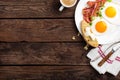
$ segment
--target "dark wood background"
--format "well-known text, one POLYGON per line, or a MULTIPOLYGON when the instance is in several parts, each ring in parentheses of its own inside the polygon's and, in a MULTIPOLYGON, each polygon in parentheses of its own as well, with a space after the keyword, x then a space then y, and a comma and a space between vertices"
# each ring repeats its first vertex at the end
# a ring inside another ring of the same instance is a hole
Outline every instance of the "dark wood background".
POLYGON ((74 19, 74 15, 75 7, 73 7, 69 9, 64 9, 64 11, 59 13, 58 9, 60 6, 59 0, 0 0, 0 80, 26 80, 30 79, 43 80, 120 80, 120 73, 119 75, 115 77, 109 74, 101 75, 90 66, 89 61, 90 61, 86 56, 88 51, 83 50, 85 43, 82 37, 81 36, 77 36, 78 32, 75 25, 74 19), (73 36, 75 36, 75 40, 72 39, 73 36))

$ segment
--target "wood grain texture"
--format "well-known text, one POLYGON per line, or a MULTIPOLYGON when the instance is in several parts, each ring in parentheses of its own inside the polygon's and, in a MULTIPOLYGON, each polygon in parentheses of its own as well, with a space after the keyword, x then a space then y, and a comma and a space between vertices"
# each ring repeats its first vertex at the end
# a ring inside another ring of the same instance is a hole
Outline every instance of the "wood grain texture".
POLYGON ((89 65, 89 59, 86 57, 87 51, 86 52, 83 48, 85 44, 83 43, 0 43, 0 65, 89 65))
POLYGON ((69 8, 71 9, 66 9, 62 12, 58 12, 60 11, 58 10, 61 5, 59 1, 60 0, 1 0, 0 3, 0 18, 70 18, 72 17, 73 19, 75 7, 69 8))
POLYGON ((13 19, 9 20, 3 19, 4 20, 0 20, 0 41, 13 42, 25 41, 32 42, 48 42, 59 41, 61 42, 66 41, 70 42, 69 41, 73 42, 74 41, 83 41, 83 38, 81 36, 77 36, 78 32, 74 23, 74 20, 70 19, 34 19, 36 20, 32 19, 27 19, 29 20, 23 19, 13 19), (76 36, 76 39, 74 40, 71 38, 74 36, 76 36))
POLYGON ((86 54, 89 53, 82 48, 86 45, 82 37, 81 36, 77 37, 78 32, 76 28, 74 20, 74 16, 75 6, 69 9, 65 8, 63 12, 59 12, 58 10, 61 5, 58 0, 0 0, 0 53, 0 80, 120 80, 120 73, 116 78, 109 74, 101 75, 99 75, 89 64, 89 60, 86 56, 86 54), (74 41, 72 38, 74 35, 76 38, 74 41))
POLYGON ((120 76, 119 74, 117 77, 114 77, 109 74, 101 75, 100 75, 94 70, 90 68, 92 67, 88 66, 0 66, 0 79, 13 80, 28 80, 28 79, 32 80, 30 79, 34 80, 32 79, 37 80, 119 80, 120 76))

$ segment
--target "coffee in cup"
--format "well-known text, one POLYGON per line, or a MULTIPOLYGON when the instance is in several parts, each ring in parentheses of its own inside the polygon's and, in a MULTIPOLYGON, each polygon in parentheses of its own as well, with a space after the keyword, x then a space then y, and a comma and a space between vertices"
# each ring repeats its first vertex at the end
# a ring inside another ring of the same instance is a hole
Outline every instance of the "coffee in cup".
POLYGON ((60 2, 62 5, 59 9, 59 11, 61 11, 65 8, 63 7, 68 7, 66 8, 72 7, 76 4, 77 0, 60 0, 60 2))

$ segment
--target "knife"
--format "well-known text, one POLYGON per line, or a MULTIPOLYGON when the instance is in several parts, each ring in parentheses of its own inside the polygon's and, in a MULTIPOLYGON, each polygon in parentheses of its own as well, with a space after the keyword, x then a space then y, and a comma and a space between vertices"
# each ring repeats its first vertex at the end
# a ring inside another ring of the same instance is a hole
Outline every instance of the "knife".
MULTIPOLYGON (((110 48, 115 45, 120 43, 120 41, 119 41, 117 42, 116 42, 110 45, 104 52, 104 53, 110 48)), ((102 56, 98 56, 92 60, 90 61, 93 62, 97 60, 97 59, 101 57, 102 56)))
POLYGON ((100 67, 110 58, 113 53, 117 51, 120 47, 120 46, 116 46, 118 47, 113 47, 111 51, 98 63, 99 68, 100 67))

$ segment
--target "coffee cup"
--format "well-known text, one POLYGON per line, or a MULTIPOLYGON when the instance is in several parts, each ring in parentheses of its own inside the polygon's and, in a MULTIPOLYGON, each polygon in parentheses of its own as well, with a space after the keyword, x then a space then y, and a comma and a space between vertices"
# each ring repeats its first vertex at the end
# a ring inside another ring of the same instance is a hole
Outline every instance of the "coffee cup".
POLYGON ((68 8, 72 7, 76 4, 77 0, 60 0, 61 5, 62 5, 59 9, 59 11, 61 11, 65 8, 64 7, 68 8))

